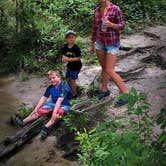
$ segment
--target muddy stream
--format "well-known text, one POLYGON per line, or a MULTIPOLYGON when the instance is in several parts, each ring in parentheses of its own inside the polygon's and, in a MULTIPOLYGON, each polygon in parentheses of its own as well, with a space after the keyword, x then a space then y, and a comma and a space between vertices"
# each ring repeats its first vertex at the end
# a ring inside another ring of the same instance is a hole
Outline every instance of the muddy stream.
MULTIPOLYGON (((39 78, 35 77, 26 82, 21 81, 18 76, 8 76, 4 77, 0 77, 0 140, 3 140, 7 136, 14 135, 19 129, 19 127, 10 125, 10 117, 15 113, 16 113, 23 103, 24 103, 28 106, 32 107, 37 101, 42 93, 42 92, 46 85, 47 79, 43 78, 39 78), (38 89, 40 86, 40 90, 38 89)), ((69 161, 61 157, 62 152, 56 149, 57 141, 57 137, 53 136, 48 137, 44 142, 40 141, 39 136, 36 136, 33 140, 22 147, 18 152, 13 154, 6 160, 0 161, 0 166, 34 166, 32 165, 41 166, 77 166, 78 164, 74 161, 69 161)))
POLYGON ((9 134, 13 134, 19 129, 10 126, 9 124, 10 122, 10 116, 14 114, 18 108, 20 104, 20 102, 13 96, 7 92, 7 89, 11 82, 11 81, 6 78, 0 78, 0 132, 0 140, 1 140, 6 136, 9 134))

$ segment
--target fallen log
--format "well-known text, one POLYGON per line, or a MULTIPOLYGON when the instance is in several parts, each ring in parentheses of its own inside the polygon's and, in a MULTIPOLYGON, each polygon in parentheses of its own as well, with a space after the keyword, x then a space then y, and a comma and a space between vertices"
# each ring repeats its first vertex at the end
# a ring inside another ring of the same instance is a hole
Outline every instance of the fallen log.
POLYGON ((12 136, 8 136, 3 140, 0 143, 0 159, 6 156, 15 150, 18 149, 28 141, 38 134, 40 131, 41 127, 47 119, 48 118, 44 116, 42 117, 41 117, 35 121, 26 125, 26 126, 20 129, 16 134, 12 136))
MULTIPOLYGON (((6 158, 11 154, 14 154, 11 152, 14 152, 19 149, 25 144, 29 141, 34 137, 39 134, 40 131, 42 126, 47 122, 49 118, 46 116, 42 116, 33 122, 28 124, 19 130, 16 134, 11 136, 7 136, 5 139, 0 142, 0 160, 6 158)), ((112 99, 110 98, 105 99, 107 100, 102 101, 97 104, 92 105, 92 102, 88 100, 86 101, 84 101, 74 105, 71 109, 74 113, 78 114, 90 111, 94 111, 98 109, 100 109, 104 106, 110 103, 111 104, 112 99)), ((58 128, 60 126, 62 127, 62 125, 55 125, 58 128)))
POLYGON ((109 97, 106 97, 106 98, 100 101, 99 103, 90 105, 89 107, 83 109, 79 109, 79 108, 75 110, 72 111, 75 113, 80 114, 86 112, 90 112, 91 114, 93 110, 93 113, 98 110, 100 109, 100 111, 103 107, 109 105, 107 104, 111 105, 113 102, 113 98, 109 97))

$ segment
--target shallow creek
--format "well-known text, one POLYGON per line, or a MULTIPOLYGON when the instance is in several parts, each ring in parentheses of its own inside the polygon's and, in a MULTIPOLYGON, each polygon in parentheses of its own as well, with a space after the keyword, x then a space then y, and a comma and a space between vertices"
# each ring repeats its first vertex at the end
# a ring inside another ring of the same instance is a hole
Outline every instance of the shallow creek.
MULTIPOLYGON (((41 81, 42 80, 36 78, 32 80, 25 82, 20 82, 17 77, 13 76, 5 77, 0 77, 0 140, 3 140, 6 136, 10 136, 12 135, 20 129, 18 127, 10 126, 10 117, 18 110, 22 103, 26 103, 31 106, 35 104, 31 102, 36 102, 45 86, 42 87, 41 84, 43 84, 43 80, 41 81), (39 87, 38 92, 36 87, 39 87), (22 89, 25 87, 24 91, 22 89), (36 92, 37 93, 33 93, 31 92, 36 92), (28 83, 28 87, 27 89, 27 85, 28 83)), ((48 137, 45 141, 40 141, 39 136, 36 136, 32 141, 28 143, 16 153, 11 156, 7 161, 0 161, 0 166, 34 166, 32 165, 41 166, 78 166, 77 162, 73 161, 69 161, 61 157, 61 152, 56 148, 57 142, 56 138, 57 137, 53 136, 48 137)))

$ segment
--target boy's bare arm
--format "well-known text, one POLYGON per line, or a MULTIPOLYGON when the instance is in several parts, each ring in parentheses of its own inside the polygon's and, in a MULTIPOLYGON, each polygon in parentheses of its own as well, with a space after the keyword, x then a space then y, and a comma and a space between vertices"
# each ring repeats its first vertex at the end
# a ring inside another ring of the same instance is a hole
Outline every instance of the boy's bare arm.
POLYGON ((44 96, 42 96, 39 100, 33 111, 34 112, 35 112, 46 102, 48 98, 44 96))
POLYGON ((59 97, 56 103, 55 102, 55 106, 53 112, 54 112, 58 111, 61 106, 62 101, 63 103, 64 98, 63 97, 59 97))
POLYGON ((69 62, 80 61, 81 59, 81 57, 72 57, 74 58, 71 57, 63 56, 62 61, 65 62, 69 62))

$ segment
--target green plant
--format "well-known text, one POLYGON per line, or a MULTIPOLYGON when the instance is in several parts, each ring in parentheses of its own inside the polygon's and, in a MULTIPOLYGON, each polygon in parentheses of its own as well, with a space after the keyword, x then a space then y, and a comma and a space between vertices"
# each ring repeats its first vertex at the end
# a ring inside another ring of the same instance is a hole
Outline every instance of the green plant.
POLYGON ((74 132, 78 131, 82 131, 83 129, 86 125, 89 120, 88 114, 87 113, 81 114, 69 113, 71 114, 67 114, 66 117, 65 115, 63 119, 66 125, 69 129, 70 131, 74 131, 74 132))
POLYGON ((126 110, 127 116, 122 116, 111 119, 101 123, 98 128, 88 131, 84 128, 84 132, 77 132, 78 136, 77 138, 80 142, 80 154, 78 154, 81 165, 86 166, 98 166, 102 165, 109 166, 111 165, 126 166, 140 165, 145 166, 150 165, 155 166, 159 165, 164 166, 166 163, 164 159, 163 151, 161 149, 157 149, 153 146, 151 138, 151 129, 155 121, 152 122, 147 114, 147 110, 150 105, 145 101, 145 97, 141 94, 137 92, 133 87, 129 94, 122 95, 121 98, 128 98, 129 100, 128 106, 128 110, 126 110))
POLYGON ((154 123, 148 113, 150 108, 150 104, 146 102, 146 98, 144 94, 138 93, 135 88, 132 87, 129 93, 127 94, 121 94, 119 98, 126 98, 128 99, 127 112, 129 119, 129 125, 132 124, 132 130, 138 133, 138 134, 142 137, 140 138, 145 140, 150 137, 151 132, 152 128, 151 130, 152 123, 154 123))
POLYGON ((23 104, 18 111, 19 115, 24 118, 28 116, 33 110, 33 108, 28 107, 24 104, 23 104))
POLYGON ((153 143, 155 147, 159 150, 163 149, 162 150, 165 154, 166 152, 166 143, 165 145, 166 141, 166 108, 162 108, 158 114, 156 118, 156 124, 160 126, 160 128, 162 131, 158 136, 157 141, 154 141, 153 143))

